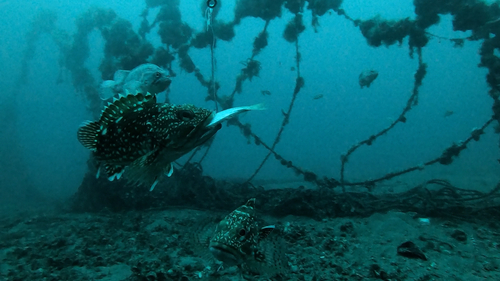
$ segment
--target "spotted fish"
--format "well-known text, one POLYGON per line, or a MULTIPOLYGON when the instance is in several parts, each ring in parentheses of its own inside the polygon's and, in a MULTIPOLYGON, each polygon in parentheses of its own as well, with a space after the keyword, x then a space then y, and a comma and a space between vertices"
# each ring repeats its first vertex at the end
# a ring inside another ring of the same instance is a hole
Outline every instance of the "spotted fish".
POLYGON ((208 247, 213 257, 227 266, 238 266, 242 271, 264 275, 273 275, 285 273, 287 265, 283 241, 279 235, 277 235, 274 225, 259 227, 256 217, 255 204, 255 198, 252 198, 225 217, 216 227, 214 233, 208 241, 208 247))
POLYGON ((221 128, 221 122, 233 116, 225 111, 218 113, 191 105, 177 105, 157 103, 154 95, 137 93, 117 98, 104 109, 99 120, 93 122, 87 121, 79 129, 77 135, 80 142, 83 146, 91 150, 96 159, 107 174, 109 180, 120 179, 124 173, 129 182, 151 186, 152 191, 163 175, 171 176, 173 172, 172 162, 208 140, 221 128), (218 122, 213 122, 215 118, 218 122))

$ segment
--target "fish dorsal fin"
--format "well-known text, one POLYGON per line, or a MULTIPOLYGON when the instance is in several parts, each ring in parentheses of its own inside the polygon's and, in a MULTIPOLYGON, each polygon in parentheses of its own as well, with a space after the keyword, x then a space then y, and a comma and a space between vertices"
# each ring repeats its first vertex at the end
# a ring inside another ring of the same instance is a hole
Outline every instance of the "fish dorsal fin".
POLYGON ((252 198, 248 200, 245 205, 249 207, 253 208, 255 207, 255 203, 256 199, 254 198, 252 198))
POLYGON ((127 77, 130 73, 130 71, 124 70, 119 70, 115 72, 113 79, 115 82, 119 84, 124 82, 127 77))
POLYGON ((126 96, 120 96, 119 98, 115 98, 112 103, 109 103, 104 109, 101 116, 99 122, 101 126, 105 127, 109 124, 113 122, 119 122, 124 115, 131 112, 136 112, 142 110, 145 105, 154 104, 156 103, 156 96, 149 93, 144 94, 140 93, 130 94, 126 96))
POLYGON ((100 130, 100 126, 99 122, 93 122, 87 121, 82 124, 78 130, 77 135, 78 139, 82 145, 88 149, 89 149, 94 152, 96 151, 97 139, 98 134, 100 130))

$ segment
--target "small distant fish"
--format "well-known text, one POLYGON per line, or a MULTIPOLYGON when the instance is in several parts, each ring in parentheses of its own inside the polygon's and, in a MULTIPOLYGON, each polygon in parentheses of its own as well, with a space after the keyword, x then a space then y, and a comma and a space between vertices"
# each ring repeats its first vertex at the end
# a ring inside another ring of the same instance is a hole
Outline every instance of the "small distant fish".
POLYGON ((271 92, 268 90, 261 90, 261 94, 264 95, 271 95, 271 92))
POLYGON ((100 98, 103 100, 107 100, 119 94, 125 94, 130 93, 135 94, 136 92, 145 93, 147 92, 155 95, 167 89, 171 82, 171 80, 167 72, 157 65, 147 63, 140 65, 130 71, 124 70, 119 70, 115 72, 113 80, 106 80, 101 83, 99 91, 100 98))
POLYGON ((137 93, 132 95, 122 96, 106 106, 97 122, 86 121, 79 129, 77 135, 80 142, 83 146, 91 150, 96 159, 107 174, 109 180, 120 179, 124 172, 128 182, 151 186, 151 192, 159 181, 162 175, 171 176, 173 172, 172 162, 213 137, 221 127, 221 122, 237 114, 260 107, 254 106, 229 109, 218 113, 188 104, 184 105, 177 105, 157 103, 155 95, 137 93))
POLYGON ((320 94, 316 95, 312 98, 315 100, 317 100, 322 98, 325 96, 323 94, 320 94))
POLYGON ((209 250, 212 253, 213 257, 227 266, 237 266, 241 270, 259 274, 274 275, 286 272, 287 263, 284 244, 281 236, 275 235, 275 226, 271 225, 260 227, 256 219, 255 202, 255 198, 252 198, 225 217, 217 226, 212 236, 207 242, 209 250))
POLYGON ((364 70, 359 76, 359 84, 361 87, 362 88, 366 86, 366 87, 370 87, 371 83, 378 77, 378 72, 374 70, 364 70))
POLYGON ((444 113, 444 116, 445 118, 450 116, 454 114, 454 111, 448 110, 444 113))
POLYGON ((296 68, 292 66, 290 69, 291 71, 295 71, 296 69, 296 68))

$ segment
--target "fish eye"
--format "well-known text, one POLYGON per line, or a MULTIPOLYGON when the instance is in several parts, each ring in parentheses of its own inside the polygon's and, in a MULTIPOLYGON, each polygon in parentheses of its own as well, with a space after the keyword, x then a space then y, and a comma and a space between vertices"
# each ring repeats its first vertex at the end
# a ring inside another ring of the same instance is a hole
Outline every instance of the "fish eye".
POLYGON ((245 236, 246 234, 246 230, 244 229, 240 229, 239 233, 237 233, 241 236, 245 236))
POLYGON ((161 73, 160 72, 156 72, 155 75, 157 78, 161 77, 161 73))
POLYGON ((192 120, 194 117, 194 113, 192 111, 188 110, 182 110, 177 113, 177 117, 181 120, 186 121, 192 120))

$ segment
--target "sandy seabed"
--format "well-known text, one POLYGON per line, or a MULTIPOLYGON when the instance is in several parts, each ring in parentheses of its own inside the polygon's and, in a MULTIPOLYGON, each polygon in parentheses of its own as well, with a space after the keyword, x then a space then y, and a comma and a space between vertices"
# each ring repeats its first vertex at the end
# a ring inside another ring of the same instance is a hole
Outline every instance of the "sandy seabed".
POLYGON ((242 276, 237 267, 228 267, 217 270, 219 266, 210 261, 192 238, 204 223, 214 224, 227 214, 218 212, 172 209, 165 210, 117 213, 85 213, 25 212, 13 214, 4 214, 0 220, 0 279, 8 280, 245 280, 356 280, 500 280, 500 223, 487 225, 479 222, 464 222, 459 220, 422 218, 413 213, 403 213, 395 211, 375 214, 366 218, 336 218, 318 221, 300 217, 289 217, 275 218, 260 214, 264 222, 277 224, 287 248, 288 272, 280 277, 242 276), (398 246, 409 241, 413 242, 422 255, 405 256, 398 254, 398 246))

